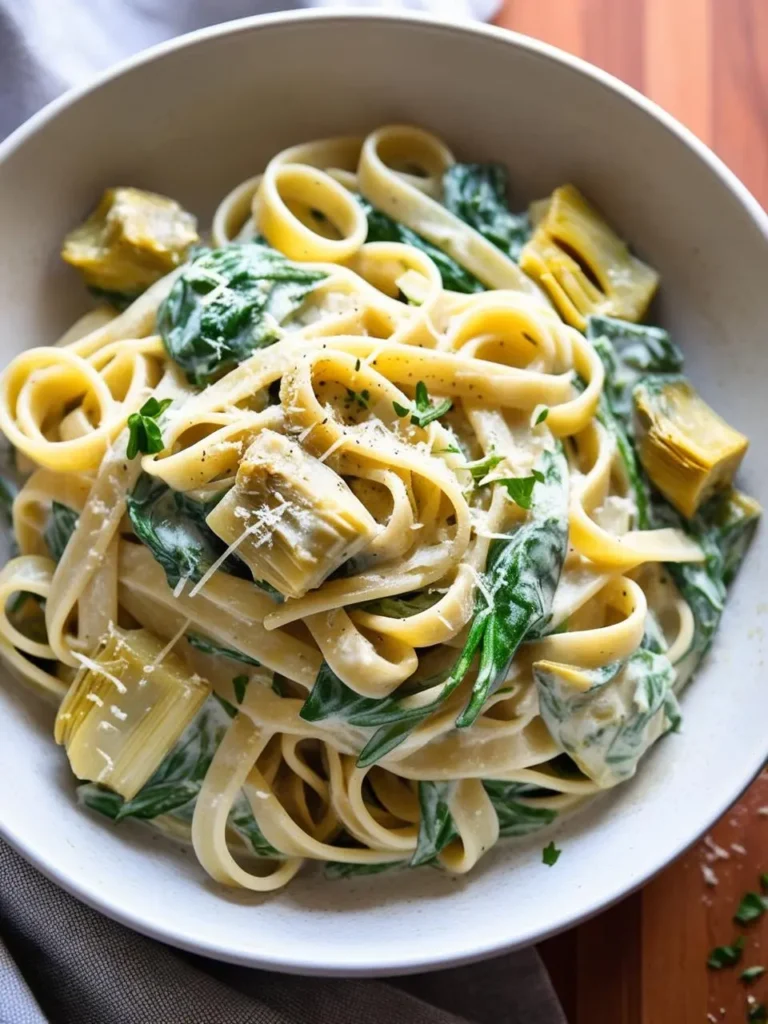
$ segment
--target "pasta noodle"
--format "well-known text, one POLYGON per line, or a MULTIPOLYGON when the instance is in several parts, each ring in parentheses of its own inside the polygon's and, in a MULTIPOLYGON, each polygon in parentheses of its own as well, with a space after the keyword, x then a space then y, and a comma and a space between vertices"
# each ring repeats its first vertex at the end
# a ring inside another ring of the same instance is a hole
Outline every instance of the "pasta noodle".
POLYGON ((459 164, 445 143, 420 128, 394 125, 358 137, 293 146, 228 194, 215 212, 209 244, 199 247, 194 218, 170 198, 114 188, 67 241, 63 252, 105 300, 54 342, 13 358, 0 378, 0 428, 15 450, 18 488, 11 509, 17 551, 0 573, 0 655, 14 674, 58 704, 55 738, 67 748, 82 804, 115 820, 136 817, 191 842, 203 868, 220 883, 256 891, 278 890, 309 861, 323 861, 331 877, 432 864, 459 875, 471 870, 500 837, 528 835, 597 793, 631 777, 647 748, 681 721, 677 697, 707 649, 760 509, 731 485, 747 443, 681 381, 682 356, 662 329, 640 325, 658 281, 572 185, 517 215, 507 206, 505 174, 497 165, 459 164))

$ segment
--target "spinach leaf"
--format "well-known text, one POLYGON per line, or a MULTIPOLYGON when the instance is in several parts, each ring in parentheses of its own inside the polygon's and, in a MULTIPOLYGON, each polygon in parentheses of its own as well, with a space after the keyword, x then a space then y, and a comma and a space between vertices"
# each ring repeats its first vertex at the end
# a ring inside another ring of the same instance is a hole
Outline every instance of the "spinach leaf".
POLYGON ((588 320, 587 335, 604 363, 606 371, 604 393, 612 411, 627 432, 632 435, 632 395, 635 385, 645 376, 667 373, 680 373, 683 367, 683 356, 666 331, 661 328, 630 323, 626 321, 605 316, 590 316, 588 320))
POLYGON ((367 200, 358 196, 357 198, 364 210, 368 223, 367 242, 395 242, 410 245, 426 253, 432 260, 439 270, 444 288, 448 290, 463 293, 472 293, 484 291, 484 287, 481 282, 444 252, 408 228, 372 206, 367 200))
POLYGON ((325 867, 325 877, 331 879, 339 879, 357 876, 364 876, 381 873, 390 870, 405 867, 405 861, 394 861, 393 862, 365 863, 328 862, 325 867))
POLYGON ((364 697, 358 694, 339 679, 328 664, 324 661, 321 666, 313 688, 300 711, 300 717, 307 721, 313 722, 335 717, 339 717, 353 725, 359 725, 358 718, 395 702, 390 698, 378 699, 364 697))
POLYGON ((481 589, 478 594, 476 611, 465 646, 451 676, 452 681, 460 681, 469 669, 476 654, 480 655, 479 669, 468 704, 457 720, 457 727, 470 726, 480 713, 487 699, 503 682, 516 651, 525 638, 546 627, 567 549, 568 535, 568 471, 562 450, 543 452, 533 492, 530 517, 505 541, 495 540, 489 554, 486 570, 487 596, 481 589))
POLYGON ((143 292, 129 293, 124 293, 112 290, 105 289, 92 285, 87 285, 87 290, 95 300, 106 303, 121 313, 128 308, 143 292))
POLYGON ((230 245, 215 249, 201 249, 183 269, 158 311, 158 328, 169 355, 185 372, 192 384, 203 385, 233 368, 258 349, 274 343, 280 337, 280 325, 296 312, 317 283, 326 276, 323 272, 308 269, 288 260, 280 252, 258 243, 230 245))
POLYGON ((44 531, 44 539, 52 557, 56 563, 60 560, 69 541, 77 525, 79 518, 79 514, 67 506, 54 500, 52 503, 48 522, 44 531))
POLYGON ((517 798, 526 795, 526 791, 537 788, 519 784, 488 780, 484 780, 483 785, 496 811, 499 823, 499 833, 501 837, 521 837, 532 833, 551 824, 557 817, 557 811, 544 807, 537 807, 534 803, 521 801, 517 798))
POLYGON ((387 617, 401 619, 416 615, 431 608, 444 596, 436 591, 423 590, 396 597, 387 597, 364 602, 356 606, 360 610, 387 617))
POLYGON ((684 364, 681 353, 663 329, 632 324, 606 317, 589 317, 587 334, 606 368, 606 382, 598 413, 601 422, 614 437, 638 511, 637 526, 641 529, 672 527, 683 530, 703 548, 706 558, 705 563, 670 563, 665 566, 694 614, 695 630, 690 654, 697 663, 710 645, 723 611, 726 585, 733 577, 754 531, 756 513, 740 517, 734 508, 732 528, 727 527, 728 513, 723 511, 722 498, 708 503, 692 521, 685 520, 652 486, 639 461, 633 445, 632 394, 636 385, 646 376, 679 372, 684 364))
POLYGON ((419 831, 416 849, 409 863, 412 868, 433 862, 441 851, 458 836, 448 803, 455 786, 455 782, 444 782, 420 781, 418 788, 420 811, 419 831))
POLYGON ((0 476, 0 516, 2 516, 3 524, 7 527, 12 526, 12 511, 14 499, 18 493, 18 487, 14 481, 4 476, 0 476))
POLYGON ((372 764, 398 746, 416 726, 427 718, 454 692, 469 670, 476 654, 480 653, 480 665, 469 702, 455 723, 460 727, 469 726, 476 719, 488 697, 503 681, 519 644, 546 628, 553 597, 567 549, 568 524, 567 513, 567 466, 562 450, 542 454, 538 469, 543 478, 534 487, 531 516, 510 535, 509 540, 495 541, 489 553, 483 588, 490 598, 490 605, 482 590, 477 594, 475 614, 465 646, 453 668, 434 698, 427 703, 418 704, 392 695, 370 713, 356 716, 356 724, 380 726, 361 752, 357 764, 362 767, 372 764))
POLYGON ((583 772, 603 788, 632 776, 642 755, 659 734, 680 720, 672 688, 675 678, 674 669, 666 656, 641 647, 624 661, 615 661, 596 669, 582 671, 589 685, 584 689, 571 685, 555 670, 535 665, 534 672, 541 715, 550 733, 559 746, 575 760, 583 772))
POLYGON ((245 698, 246 693, 249 682, 249 677, 244 674, 233 677, 232 683, 235 696, 238 704, 241 704, 245 698))
POLYGON ((446 171, 443 181, 444 195, 444 205, 453 213, 476 230, 504 253, 517 262, 523 247, 532 233, 532 227, 527 213, 514 214, 510 212, 507 200, 507 170, 502 164, 490 163, 486 164, 455 164, 446 171))
MULTIPOLYGON (((78 787, 78 799, 82 804, 118 822, 130 818, 148 821, 169 814, 187 823, 191 821, 194 805, 215 753, 229 726, 230 717, 213 695, 206 702, 152 776, 133 799, 128 801, 98 784, 88 783, 78 787)), ((246 840, 255 854, 267 857, 282 857, 280 853, 267 842, 258 827, 245 797, 240 793, 230 812, 228 824, 246 840)))
MULTIPOLYGON (((136 535, 149 549, 155 559, 164 569, 169 587, 175 588, 182 579, 197 582, 227 548, 206 524, 205 518, 218 499, 207 505, 193 500, 183 493, 174 491, 163 482, 143 473, 127 502, 127 511, 136 535)), ((251 578, 247 566, 233 554, 220 565, 221 570, 242 578, 251 578)))
POLYGON ((189 644, 203 653, 210 655, 223 657, 246 664, 254 666, 260 666, 259 662, 248 655, 231 648, 222 645, 206 636, 193 632, 189 632, 184 635, 189 644))
POLYGON ((694 521, 694 526, 703 532, 708 532, 722 560, 722 573, 723 581, 727 587, 734 579, 752 541, 761 512, 759 504, 732 488, 715 495, 700 509, 694 521))

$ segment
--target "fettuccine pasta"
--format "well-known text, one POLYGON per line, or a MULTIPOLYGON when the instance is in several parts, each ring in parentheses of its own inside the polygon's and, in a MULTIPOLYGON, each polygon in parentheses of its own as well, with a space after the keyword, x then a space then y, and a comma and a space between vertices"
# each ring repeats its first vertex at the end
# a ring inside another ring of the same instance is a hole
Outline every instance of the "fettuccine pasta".
POLYGON ((60 339, 17 355, 0 377, 0 428, 16 454, 6 486, 16 551, 1 572, 0 653, 11 672, 57 704, 55 740, 65 747, 83 805, 115 820, 137 818, 191 842, 205 872, 222 884, 258 891, 279 889, 312 860, 336 877, 430 864, 456 874, 468 873, 500 837, 529 835, 594 795, 630 778, 650 745, 681 722, 677 697, 708 647, 760 511, 732 485, 748 442, 709 408, 682 375, 682 356, 663 330, 641 325, 659 280, 571 184, 515 215, 507 204, 505 171, 497 165, 460 164, 443 141, 416 127, 386 126, 362 138, 327 139, 287 149, 222 200, 203 243, 194 217, 169 198, 131 188, 109 189, 89 219, 66 238, 62 256, 79 270, 99 303, 60 339))

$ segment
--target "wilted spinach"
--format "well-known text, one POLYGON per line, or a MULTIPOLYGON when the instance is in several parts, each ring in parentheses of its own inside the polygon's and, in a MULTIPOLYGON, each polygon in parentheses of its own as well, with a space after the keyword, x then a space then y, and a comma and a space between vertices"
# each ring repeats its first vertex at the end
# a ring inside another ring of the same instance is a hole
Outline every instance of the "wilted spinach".
POLYGON ((550 615, 552 602, 567 551, 568 531, 568 473, 564 455, 561 450, 543 452, 532 493, 530 517, 505 540, 495 540, 489 553, 485 575, 487 587, 478 590, 476 610, 465 646, 451 676, 451 680, 460 681, 469 669, 476 654, 480 654, 480 664, 468 704, 457 720, 458 727, 470 726, 480 713, 487 699, 503 681, 518 647, 526 637, 545 627, 550 615))
POLYGON ((440 852, 454 840, 458 835, 450 810, 449 801, 456 783, 448 781, 433 782, 429 781, 420 781, 418 787, 420 811, 419 829, 416 849, 409 863, 412 868, 434 862, 440 852))
POLYGON ((387 617, 400 619, 419 614, 429 609, 441 599, 443 595, 435 591, 424 590, 400 596, 381 598, 365 602, 356 606, 360 610, 387 617))
MULTIPOLYGON (((181 579, 197 582, 227 548, 205 523, 205 518, 217 502, 218 498, 206 504, 195 501, 181 492, 174 491, 161 481, 143 473, 127 502, 127 510, 137 537, 146 545, 165 572, 169 587, 175 588, 181 579)), ((247 566, 234 555, 229 555, 220 567, 223 571, 242 578, 251 578, 247 566)))
POLYGON ((540 789, 526 784, 489 780, 484 780, 483 785, 495 809, 499 823, 499 837, 522 837, 550 825, 557 817, 557 811, 543 806, 536 806, 530 797, 555 796, 555 792, 540 789), (521 802, 521 797, 529 802, 521 802))
POLYGON ((280 337, 280 325, 301 306, 307 296, 325 274, 290 261, 277 251, 261 243, 231 244, 215 249, 200 249, 182 271, 158 311, 158 328, 169 355, 185 372, 192 384, 203 385, 233 368, 258 349, 274 343, 280 337))
POLYGON ((451 291, 466 293, 482 292, 484 288, 481 282, 444 252, 407 227, 399 223, 371 205, 365 198, 357 197, 365 212, 368 223, 367 242, 396 242, 409 245, 422 251, 431 258, 439 270, 444 288, 451 291))
POLYGON ((465 646, 453 668, 441 683, 435 680, 436 696, 427 703, 415 706, 404 698, 389 697, 374 710, 357 716, 355 724, 380 726, 358 757, 358 765, 362 767, 372 764, 400 744, 415 727, 431 715, 455 690, 469 671, 476 655, 480 656, 479 668, 468 703, 455 722, 460 727, 470 726, 480 713, 486 700, 503 681, 520 642, 545 628, 567 548, 568 527, 567 508, 567 467, 562 450, 543 453, 537 470, 543 478, 534 485, 531 516, 510 534, 509 539, 495 541, 488 556, 483 587, 477 592, 475 613, 465 646))
MULTIPOLYGON (((229 726, 230 714, 214 696, 209 698, 152 776, 132 800, 126 801, 117 794, 97 784, 89 783, 78 787, 78 799, 82 804, 118 822, 128 818, 147 820, 170 814, 187 823, 191 821, 194 805, 214 755, 229 726)), ((242 836, 256 855, 267 857, 283 856, 268 843, 259 829, 246 798, 241 794, 235 802, 228 818, 228 824, 242 836)))
POLYGON ((446 171, 443 181, 444 205, 459 218, 472 227, 513 260, 518 261, 521 251, 531 234, 531 224, 527 213, 513 214, 509 208, 507 198, 508 177, 506 168, 500 164, 490 163, 486 164, 455 164, 446 171))
POLYGON ((679 373, 683 366, 683 356, 662 328, 631 324, 608 317, 590 317, 586 333, 605 366, 606 380, 598 416, 614 437, 638 511, 637 524, 640 529, 671 527, 683 530, 702 547, 706 557, 704 563, 669 563, 666 567, 694 614, 695 630, 691 653, 698 660, 709 647, 723 611, 727 584, 732 580, 745 553, 757 520, 757 513, 741 514, 731 492, 715 497, 702 508, 693 520, 685 520, 651 484, 637 456, 633 443, 632 394, 636 385, 643 379, 660 374, 679 373))
POLYGON ((246 654, 220 644, 206 636, 193 632, 185 633, 185 638, 191 646, 204 653, 209 655, 223 657, 246 664, 258 667, 260 662, 246 654))
POLYGON ((67 506, 54 500, 51 505, 48 522, 44 531, 44 539, 52 557, 56 563, 60 560, 69 541, 77 526, 79 514, 67 506))

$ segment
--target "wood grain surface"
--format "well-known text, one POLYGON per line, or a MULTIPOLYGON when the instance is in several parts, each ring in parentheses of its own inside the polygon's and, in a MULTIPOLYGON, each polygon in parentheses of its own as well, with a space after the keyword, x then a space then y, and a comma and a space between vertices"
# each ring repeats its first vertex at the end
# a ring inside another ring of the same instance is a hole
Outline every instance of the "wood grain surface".
MULTIPOLYGON (((747 1020, 749 996, 768 1005, 768 973, 748 988, 737 979, 741 967, 768 963, 768 916, 743 930, 731 921, 743 892, 758 888, 758 875, 768 870, 768 774, 764 773, 711 833, 708 843, 700 843, 638 893, 586 924, 540 946, 571 1024, 738 1024, 747 1020), (740 968, 714 972, 705 967, 711 947, 733 941, 739 930, 747 932, 747 944, 740 968)), ((717 152, 764 205, 768 205, 768 0, 506 0, 497 24, 537 37, 585 58, 641 90, 673 114, 717 152)))

